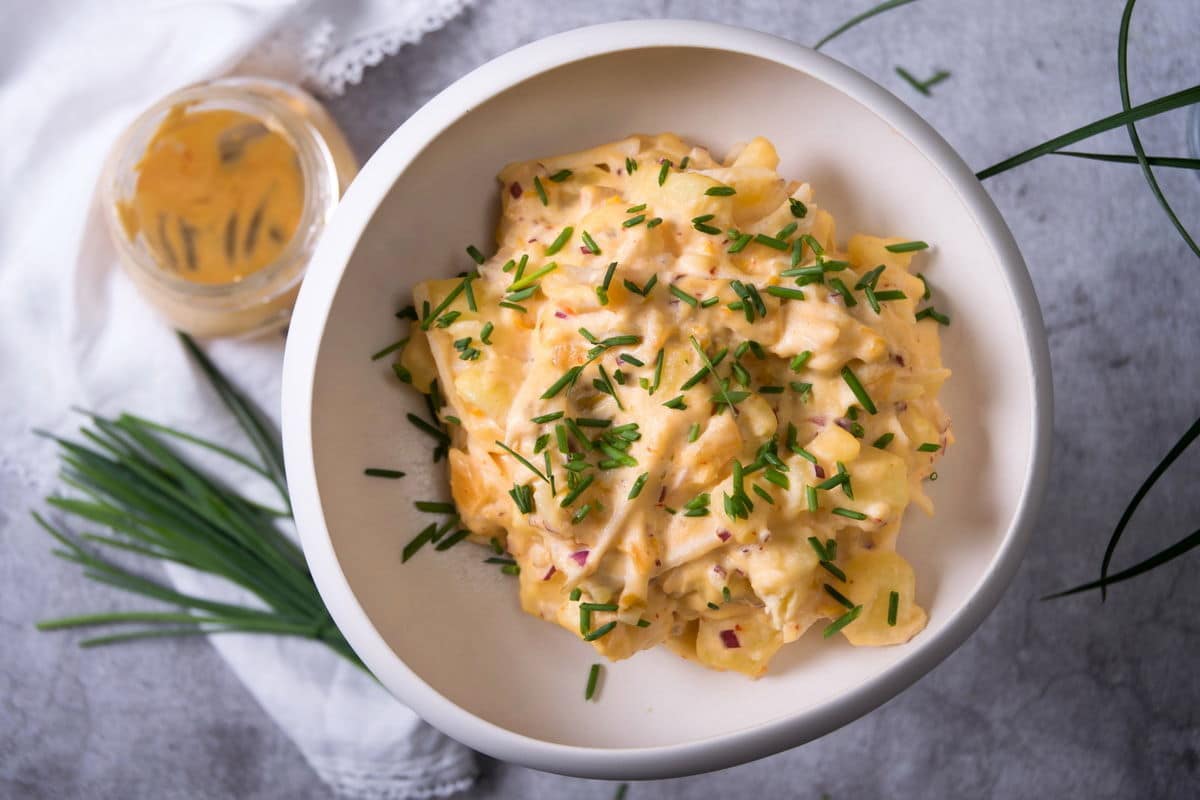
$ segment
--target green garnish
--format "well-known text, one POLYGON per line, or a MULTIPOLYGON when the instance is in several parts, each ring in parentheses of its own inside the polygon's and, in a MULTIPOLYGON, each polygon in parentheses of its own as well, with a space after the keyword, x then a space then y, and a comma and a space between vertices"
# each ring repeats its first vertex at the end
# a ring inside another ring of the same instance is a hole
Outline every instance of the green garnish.
POLYGON ((817 489, 825 491, 831 490, 846 483, 849 479, 848 473, 842 472, 838 472, 837 474, 824 480, 820 483, 816 485, 817 489))
POLYGON ((922 452, 936 452, 941 449, 939 444, 930 442, 926 442, 917 447, 917 451, 922 452))
POLYGON ((864 274, 856 283, 854 288, 858 290, 862 290, 868 287, 874 288, 877 284, 879 278, 885 269, 886 265, 881 264, 864 274))
POLYGON ((846 307, 852 307, 857 305, 857 301, 849 289, 841 279, 835 277, 829 279, 829 285, 841 296, 846 307))
POLYGON ((664 159, 662 162, 658 176, 658 185, 661 186, 666 182, 672 164, 670 160, 664 159))
MULTIPOLYGON (((714 365, 694 335, 689 337, 691 343, 712 376, 716 379, 717 375, 714 365)), ((735 417, 738 413, 735 405, 735 401, 731 399, 730 394, 724 382, 717 380, 721 395, 735 417)))
POLYGON ((852 609, 840 617, 824 629, 823 638, 828 638, 840 631, 855 620, 862 611, 862 606, 854 606, 852 609))
POLYGON ((789 368, 794 372, 799 372, 807 363, 811 358, 813 354, 811 350, 806 350, 793 357, 789 363, 789 368))
POLYGON ((460 529, 447 537, 436 545, 435 550, 441 552, 449 549, 470 535, 471 531, 467 529, 460 529))
POLYGON ((644 203, 637 205, 633 206, 626 209, 626 213, 636 213, 644 211, 648 206, 644 203))
POLYGON ((612 631, 616 626, 616 622, 612 621, 588 633, 583 637, 585 641, 591 642, 603 637, 612 631))
POLYGON ((597 684, 602 668, 600 664, 593 664, 590 668, 585 691, 585 701, 590 701, 594 696, 597 684))
POLYGON ((793 221, 782 228, 776 233, 774 238, 781 240, 785 240, 793 234, 798 227, 798 223, 793 221))
POLYGON ((661 382, 665 353, 664 349, 660 348, 656 356, 655 367, 652 381, 649 386, 648 390, 648 394, 653 395, 658 389, 661 382))
POLYGON ((513 282, 507 289, 508 292, 513 293, 527 288, 531 288, 534 283, 547 274, 556 270, 558 267, 557 263, 552 261, 540 269, 513 282))
POLYGON ((470 257, 474 260, 476 264, 482 265, 486 260, 484 255, 472 244, 466 247, 466 251, 470 257))
POLYGON ((754 238, 752 234, 740 234, 733 243, 727 250, 728 253, 733 254, 741 252, 754 238))
POLYGON ((693 223, 694 230, 710 235, 719 235, 723 232, 719 228, 705 223, 693 223))
POLYGON ((763 476, 767 481, 780 487, 786 490, 790 489, 790 481, 786 475, 774 468, 767 468, 764 472, 763 476))
POLYGON ((719 303, 719 297, 714 295, 705 299, 700 302, 700 308, 708 308, 719 303))
POLYGON ((511 455, 516 459, 524 466, 544 481, 549 483, 549 479, 535 466, 528 460, 502 442, 496 439, 495 443, 499 446, 506 452, 511 455))
POLYGON ((765 501, 773 505, 775 501, 773 499, 764 489, 757 484, 753 484, 752 489, 765 501))
POLYGON ((835 507, 832 511, 832 513, 847 518, 857 520, 863 520, 867 519, 867 515, 854 510, 842 507, 835 507))
POLYGON ((795 198, 789 198, 789 202, 790 210, 793 216, 799 219, 805 218, 808 210, 806 205, 801 201, 795 198))
POLYGON ((710 601, 708 602, 707 603, 707 607, 712 610, 719 610, 720 606, 710 601))
POLYGON ((373 361, 377 360, 403 347, 407 344, 410 338, 406 336, 371 355, 371 360, 373 361))
POLYGON ((674 284, 670 284, 669 289, 670 293, 694 308, 699 307, 699 300, 694 296, 679 288, 674 284))
POLYGON ((592 483, 594 479, 594 475, 587 475, 572 488, 560 503, 560 507, 566 508, 573 504, 592 483))
POLYGON ((638 497, 645 485, 648 479, 648 472, 641 473, 633 484, 627 497, 627 499, 632 500, 638 497))
POLYGON ((441 445, 448 445, 451 441, 449 436, 443 431, 427 422, 423 419, 412 413, 408 413, 406 416, 410 423, 425 433, 433 438, 441 445))
POLYGON ((554 421, 562 418, 564 415, 564 411, 555 411, 532 418, 531 421, 536 424, 542 424, 554 421))
POLYGON ((573 226, 566 226, 550 245, 545 249, 544 254, 548 256, 554 255, 560 251, 570 239, 574 232, 573 226))
POLYGON ((558 394, 565 388, 574 384, 583 370, 583 366, 576 366, 571 368, 565 373, 540 396, 540 399, 550 399, 554 397, 558 394))
POLYGON ((572 524, 577 524, 583 521, 593 509, 593 505, 590 503, 584 505, 572 515, 571 520, 572 524))
MULTIPOLYGON (((823 560, 819 562, 820 566, 843 582, 847 582, 847 577, 843 571, 829 560, 823 560)), ((831 558, 835 555, 831 551, 829 554, 831 558)))
POLYGON ((877 414, 877 408, 872 400, 857 377, 847 364, 842 368, 840 373, 844 381, 849 387, 861 406, 869 413, 873 415, 877 414))
POLYGON ((788 243, 780 239, 769 236, 759 233, 754 236, 754 242, 764 245, 780 251, 787 251, 789 247, 788 243))
POLYGON ((363 470, 365 476, 393 479, 399 479, 404 477, 405 473, 401 471, 382 468, 367 468, 363 470))
POLYGON ((907 295, 902 290, 886 290, 874 292, 875 297, 878 302, 884 302, 907 299, 907 295))
POLYGON ((835 601, 849 609, 853 609, 856 605, 852 602, 834 587, 828 584, 824 584, 823 588, 835 601))
POLYGON ((764 291, 768 294, 782 299, 795 300, 804 300, 805 296, 801 290, 778 286, 767 286, 764 291))
POLYGON ((540 286, 530 286, 506 295, 505 302, 517 302, 529 299, 539 290, 540 286))
POLYGON ((678 395, 678 396, 662 404, 664 406, 676 410, 686 410, 687 406, 682 395, 678 395))
POLYGON ((931 288, 928 281, 922 273, 916 273, 915 276, 922 282, 923 288, 923 292, 920 298, 923 301, 930 299, 931 295, 931 288))
POLYGON ((432 513, 455 513, 456 509, 453 503, 430 501, 415 501, 414 506, 420 511, 432 513))
POLYGON ((871 286, 866 286, 863 290, 868 303, 874 313, 878 314, 881 313, 881 306, 874 290, 871 286))
POLYGON ((418 319, 416 310, 413 305, 410 304, 396 312, 395 317, 399 319, 406 319, 414 321, 418 319))
POLYGON ((700 430, 700 425, 698 422, 692 424, 689 429, 687 441, 691 443, 695 442, 699 438, 700 430))
POLYGON ((759 387, 758 392, 762 394, 782 394, 784 391, 784 387, 777 385, 765 385, 759 387))
MULTIPOLYGON (((543 453, 550 442, 551 436, 550 434, 543 434, 536 437, 534 449, 534 454, 543 453)), ((547 471, 549 475, 549 466, 547 463, 547 471)))
POLYGON ((656 285, 658 281, 658 277, 655 273, 642 287, 638 287, 637 284, 627 279, 623 280, 623 285, 630 291, 643 297, 647 297, 652 290, 656 285))
POLYGON ((598 245, 589 233, 585 230, 581 232, 581 239, 589 252, 594 255, 600 255, 601 251, 598 245))
POLYGON ((638 166, 638 162, 630 157, 626 157, 625 161, 625 165, 627 174, 631 174, 637 170, 638 166))
POLYGON ((480 339, 483 344, 488 345, 492 344, 490 337, 494 329, 493 323, 489 321, 484 324, 480 333, 480 339))
POLYGON ((538 196, 543 206, 548 206, 548 197, 544 187, 539 177, 535 176, 533 180, 533 183, 538 196))
POLYGON ((707 196, 731 196, 737 193, 733 187, 721 185, 722 186, 713 186, 705 190, 704 194, 707 196))
POLYGON ((825 251, 818 241, 811 234, 803 234, 798 241, 801 241, 806 244, 816 257, 823 256, 825 251))
POLYGON ((561 183, 570 177, 574 173, 569 169, 564 168, 549 176, 549 180, 557 183, 561 183))
POLYGON ((432 523, 425 528, 404 547, 402 551, 402 563, 406 563, 409 559, 427 543, 431 541, 438 528, 437 523, 432 523))
POLYGON ((948 326, 950 323, 950 317, 937 311, 932 306, 924 309, 916 313, 915 318, 917 321, 927 318, 934 319, 939 325, 948 326))
POLYGON ((812 389, 812 384, 807 382, 790 381, 788 385, 795 392, 802 395, 806 395, 810 393, 812 389))
POLYGON ((515 269, 514 280, 520 280, 528 263, 528 254, 523 254, 515 269))
POLYGON ((885 246, 886 250, 893 253, 905 253, 923 250, 929 247, 927 243, 917 240, 893 244, 885 246))
POLYGON ((469 310, 473 312, 477 312, 478 308, 472 285, 472 281, 477 275, 478 274, 468 275, 464 278, 464 288, 467 300, 469 310))
POLYGON ((582 427, 601 428, 607 428, 611 426, 612 422, 611 420, 586 417, 580 417, 575 420, 576 424, 582 427))
POLYGON ((887 624, 894 627, 896 625, 898 613, 898 605, 900 597, 898 591, 891 591, 889 595, 889 602, 887 618, 887 624))
POLYGON ((464 290, 470 278, 465 278, 451 290, 438 306, 429 313, 420 324, 421 330, 428 330, 430 326, 434 321, 464 290))
POLYGON ((882 435, 872 443, 872 447, 879 449, 886 449, 894 438, 895 434, 891 432, 889 432, 882 435))
POLYGON ((808 512, 815 512, 819 510, 819 502, 816 488, 807 484, 805 488, 807 507, 808 512))
POLYGON ((582 591, 580 587, 576 587, 570 592, 569 599, 572 601, 579 601, 582 595, 582 591))
POLYGON ((646 225, 647 229, 652 229, 663 223, 663 219, 660 217, 655 217, 647 221, 646 225))
POLYGON ((520 574, 520 566, 514 563, 502 566, 500 571, 505 575, 516 576, 520 574))
POLYGON ((498 305, 501 307, 510 309, 522 313, 527 313, 527 309, 519 304, 505 300, 506 301, 500 301, 498 305))

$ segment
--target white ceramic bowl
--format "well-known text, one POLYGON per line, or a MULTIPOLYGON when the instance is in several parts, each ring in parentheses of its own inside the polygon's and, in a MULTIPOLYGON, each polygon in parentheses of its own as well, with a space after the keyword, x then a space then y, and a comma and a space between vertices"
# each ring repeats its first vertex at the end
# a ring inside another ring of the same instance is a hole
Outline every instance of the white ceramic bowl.
POLYGON ((1004 222, 972 173, 942 138, 894 96, 851 69, 804 47, 762 33, 697 22, 643 21, 602 25, 557 35, 508 53, 457 81, 402 125, 361 170, 326 232, 303 287, 289 336, 282 394, 288 476, 304 550, 323 597, 352 647, 391 692, 442 731, 492 756, 550 771, 602 778, 666 777, 725 767, 791 747, 823 735, 890 699, 959 646, 993 608, 1018 565, 1044 485, 1050 448, 1051 384, 1041 316, 1022 258, 1004 222), (780 149, 782 175, 810 180, 820 204, 834 212, 843 237, 854 231, 925 239, 935 245, 921 263, 954 323, 943 332, 945 362, 955 371, 943 394, 958 437, 930 489, 939 509, 932 520, 914 511, 906 518, 899 548, 917 568, 919 602, 930 611, 929 627, 907 646, 860 650, 814 631, 784 648, 762 680, 705 670, 660 648, 607 667, 599 702, 584 703, 582 689, 596 654, 568 632, 521 613, 512 579, 481 563, 484 553, 467 543, 441 554, 428 548, 402 566, 399 550, 424 524, 411 501, 444 495, 445 470, 430 467, 429 442, 403 419, 424 404, 368 354, 399 336, 393 313, 407 302, 414 282, 466 269, 465 244, 489 247, 498 207, 496 172, 505 162, 575 150, 637 132, 675 131, 722 154, 735 142, 764 134, 780 149), (361 473, 366 466, 396 467, 409 473, 402 481, 372 480, 361 473))

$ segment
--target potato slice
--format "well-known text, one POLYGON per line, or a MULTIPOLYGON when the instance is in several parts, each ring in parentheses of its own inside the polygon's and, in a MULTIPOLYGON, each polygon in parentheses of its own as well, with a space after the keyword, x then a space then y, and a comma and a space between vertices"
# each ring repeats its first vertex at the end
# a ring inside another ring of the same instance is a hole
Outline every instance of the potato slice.
POLYGON ((905 643, 925 627, 927 619, 926 612, 915 604, 915 576, 911 565, 897 553, 890 551, 875 550, 858 552, 844 567, 848 582, 843 592, 855 605, 861 605, 863 609, 858 618, 841 631, 851 644, 858 646, 877 646, 905 643), (899 597, 895 626, 887 623, 891 592, 896 592, 899 597))

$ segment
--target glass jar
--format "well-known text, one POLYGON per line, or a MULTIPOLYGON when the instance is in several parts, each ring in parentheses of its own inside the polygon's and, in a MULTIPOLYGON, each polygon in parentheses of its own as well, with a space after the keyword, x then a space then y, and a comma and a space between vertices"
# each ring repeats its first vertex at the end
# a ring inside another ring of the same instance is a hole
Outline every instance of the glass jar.
POLYGON ((331 117, 310 95, 294 87, 267 79, 238 77, 218 79, 187 87, 162 99, 133 122, 115 144, 102 176, 102 198, 108 226, 124 268, 146 299, 176 328, 200 337, 251 336, 286 326, 311 254, 340 197, 358 169, 351 149, 331 117), (293 233, 275 256, 263 266, 224 282, 200 282, 186 278, 186 271, 164 265, 163 249, 151 247, 147 232, 131 228, 126 211, 134 201, 144 155, 167 119, 178 119, 181 112, 189 114, 211 111, 233 112, 251 118, 264 129, 281 137, 294 152, 302 186, 299 216, 293 233))

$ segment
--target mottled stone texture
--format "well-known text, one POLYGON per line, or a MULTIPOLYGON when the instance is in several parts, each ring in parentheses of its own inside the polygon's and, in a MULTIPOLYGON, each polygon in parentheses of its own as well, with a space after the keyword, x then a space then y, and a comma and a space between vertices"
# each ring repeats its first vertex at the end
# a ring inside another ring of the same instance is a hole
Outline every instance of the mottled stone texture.
MULTIPOLYGON (((998 609, 964 647, 907 692, 878 711, 807 747, 713 775, 632 786, 628 798, 869 798, 1194 797, 1200 784, 1200 594, 1196 588, 1200 554, 1114 591, 1105 607, 1092 598, 1040 603, 1039 595, 1094 575, 1104 540, 1133 486, 1200 411, 1197 337, 1200 330, 1200 266, 1174 234, 1134 167, 1047 158, 987 182, 1029 261, 1049 329, 1057 400, 1054 470, 1044 510, 1024 565, 998 609)), ((113 596, 47 556, 48 544, 30 525, 24 510, 49 484, 51 459, 38 464, 0 464, 0 797, 29 798, 329 797, 287 738, 271 724, 203 640, 157 642, 79 652, 72 634, 36 634, 30 624, 42 614, 113 606, 113 596)), ((892 89, 934 124, 977 168, 1118 108, 1115 47, 1122 2, 925 0, 874 20, 829 46, 827 50, 892 89), (894 75, 896 64, 922 76, 944 67, 955 73, 928 98, 920 97, 894 75)), ((810 43, 861 6, 828 0, 723 3, 479 0, 478 8, 368 73, 362 85, 330 105, 365 157, 413 110, 454 79, 488 59, 540 36, 588 23, 624 18, 692 17, 727 21, 810 43)), ((1134 97, 1141 100, 1195 83, 1200 76, 1200 5, 1193 0, 1150 0, 1138 8, 1130 56, 1134 97)), ((1200 520, 1200 495, 1193 486, 1200 456, 1188 456, 1155 493, 1117 560, 1125 564, 1192 530, 1200 520)), ((573 780, 489 762, 472 798, 610 798, 613 784, 573 780)), ((1164 187, 1183 219, 1200 235, 1200 179, 1190 172, 1162 170, 1164 187)), ((1177 113, 1142 125, 1149 152, 1185 156, 1185 114, 1177 113)), ((1113 132, 1081 149, 1128 152, 1125 136, 1113 132)))

